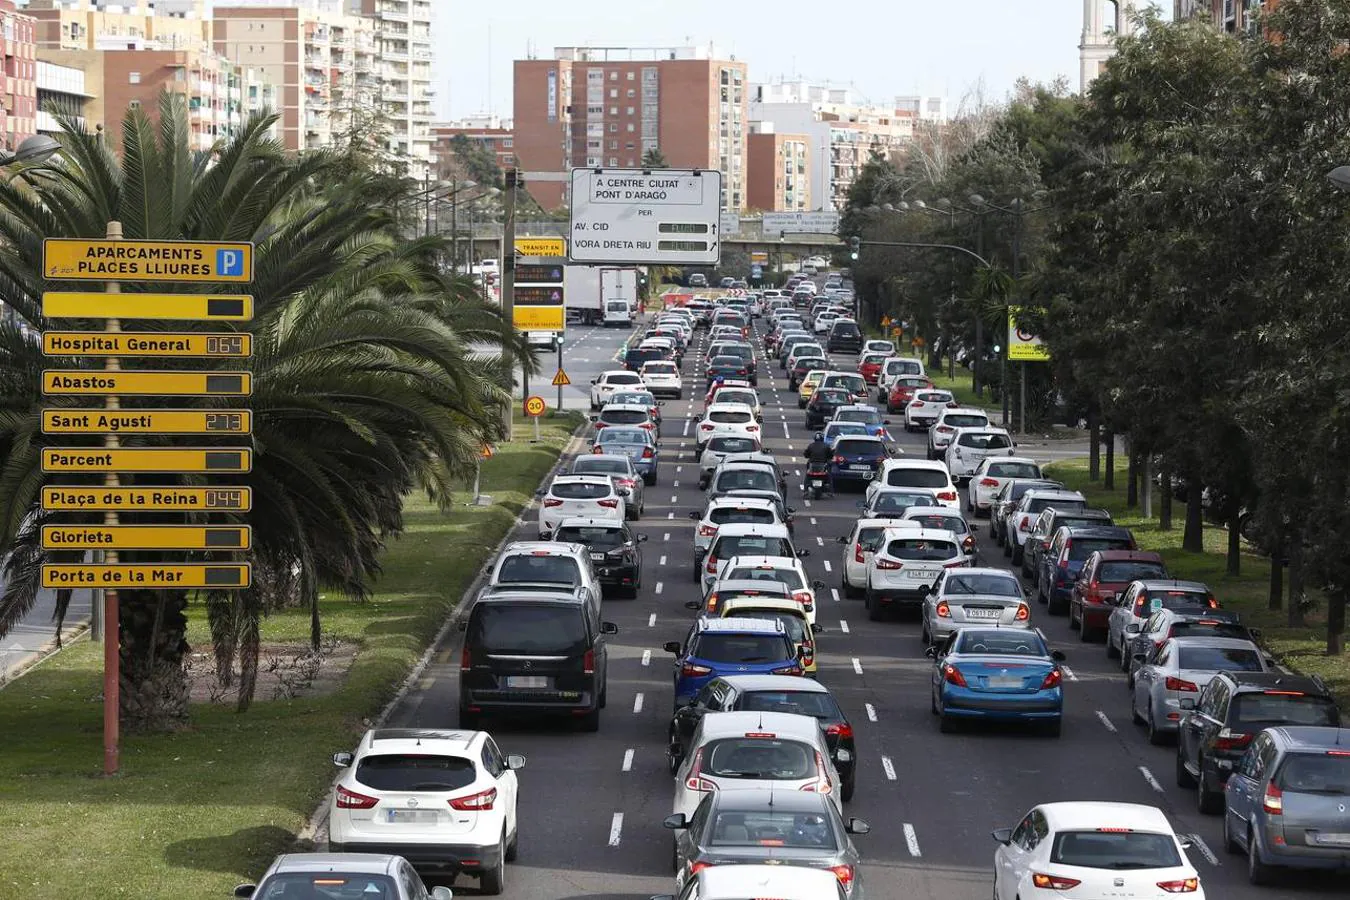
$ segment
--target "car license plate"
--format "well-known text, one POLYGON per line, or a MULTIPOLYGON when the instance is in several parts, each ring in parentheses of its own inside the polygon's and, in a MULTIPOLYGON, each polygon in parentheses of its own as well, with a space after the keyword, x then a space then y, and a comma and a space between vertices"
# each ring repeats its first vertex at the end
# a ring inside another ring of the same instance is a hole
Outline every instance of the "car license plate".
POLYGON ((934 577, 935 573, 928 571, 911 570, 907 572, 907 578, 918 580, 931 579, 934 577))
POLYGON ((964 608, 964 612, 967 618, 972 619, 987 619, 991 620, 1000 618, 1002 610, 998 609, 968 608, 964 608))
POLYGON ((853 464, 848 467, 852 470, 863 471, 872 471, 872 466, 867 464, 853 464))
POLYGON ((545 676, 510 676, 506 678, 506 687, 512 689, 544 689, 548 687, 548 678, 545 676))
POLYGON ((824 481, 821 479, 811 479, 811 487, 815 488, 819 488, 824 486, 824 481))
POLYGON ((438 814, 434 810, 398 809, 388 809, 386 813, 386 822, 403 824, 435 822, 438 814))
POLYGON ((1315 835, 1315 842, 1320 845, 1341 846, 1350 846, 1350 833, 1320 833, 1315 835))
POLYGON ((989 686, 993 688, 1019 688, 1023 686, 1023 678, 1012 676, 993 676, 988 679, 989 686))
POLYGON ((605 559, 606 554, 602 553, 591 553, 590 558, 594 561, 601 561, 605 559))

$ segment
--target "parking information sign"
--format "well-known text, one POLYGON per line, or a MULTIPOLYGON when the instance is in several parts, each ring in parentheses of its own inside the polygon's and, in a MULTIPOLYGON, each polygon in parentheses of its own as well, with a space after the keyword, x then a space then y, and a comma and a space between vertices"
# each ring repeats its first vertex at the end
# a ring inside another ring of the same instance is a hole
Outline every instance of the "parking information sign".
POLYGON ((720 260, 721 173, 717 170, 576 168, 572 170, 570 239, 570 258, 573 262, 595 264, 716 265, 720 260))

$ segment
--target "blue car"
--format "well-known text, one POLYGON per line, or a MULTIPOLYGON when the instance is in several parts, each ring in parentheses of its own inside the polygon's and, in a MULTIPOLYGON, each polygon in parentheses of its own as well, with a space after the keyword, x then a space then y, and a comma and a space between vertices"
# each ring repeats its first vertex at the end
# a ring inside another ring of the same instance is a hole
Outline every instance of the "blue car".
POLYGON ((1138 549, 1131 531, 1121 526, 1104 525, 1100 526, 1061 526, 1054 535, 1048 548, 1039 555, 1034 591, 1039 602, 1047 604, 1048 613, 1059 615, 1067 614, 1074 586, 1088 557, 1095 551, 1133 551, 1138 549))
POLYGON ((674 710, 691 704, 705 684, 719 676, 768 674, 802 676, 804 672, 800 651, 782 622, 775 619, 727 618, 701 618, 696 621, 683 643, 676 641, 665 643, 664 649, 675 656, 674 675, 674 710))
POLYGON ((833 446, 834 442, 846 435, 869 435, 866 426, 860 423, 846 422, 829 422, 823 430, 823 441, 829 446, 833 446))
POLYGON ((887 427, 890 421, 883 418, 879 410, 872 406, 860 404, 842 407, 836 410, 832 422, 849 422, 863 425, 868 435, 889 439, 887 427))
POLYGON ((1040 632, 1033 630, 976 626, 961 628, 951 634, 942 646, 929 648, 926 653, 935 663, 932 676, 931 710, 939 719, 940 730, 948 733, 959 720, 1024 721, 1042 724, 1053 737, 1060 735, 1063 711, 1062 670, 1057 663, 1065 658, 1061 651, 1050 650, 1040 632))
POLYGON ((656 485, 659 460, 659 447, 653 433, 645 429, 619 426, 612 426, 601 429, 596 435, 592 453, 624 455, 631 459, 636 470, 641 474, 646 485, 656 485))
POLYGON ((884 460, 891 457, 882 438, 865 435, 849 435, 840 438, 833 446, 834 456, 830 466, 836 487, 841 483, 865 484, 871 481, 884 460))

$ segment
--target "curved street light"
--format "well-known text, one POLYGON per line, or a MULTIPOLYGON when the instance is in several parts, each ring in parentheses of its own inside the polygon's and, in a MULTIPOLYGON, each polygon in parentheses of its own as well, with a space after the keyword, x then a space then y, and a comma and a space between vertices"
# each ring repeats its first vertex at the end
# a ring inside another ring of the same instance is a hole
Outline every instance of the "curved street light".
POLYGON ((37 134, 23 140, 16 150, 0 149, 0 167, 18 163, 25 163, 45 161, 60 151, 62 147, 58 141, 46 134, 37 134))
POLYGON ((1335 168, 1327 173, 1327 178, 1336 189, 1343 191, 1350 192, 1350 166, 1343 165, 1335 168))

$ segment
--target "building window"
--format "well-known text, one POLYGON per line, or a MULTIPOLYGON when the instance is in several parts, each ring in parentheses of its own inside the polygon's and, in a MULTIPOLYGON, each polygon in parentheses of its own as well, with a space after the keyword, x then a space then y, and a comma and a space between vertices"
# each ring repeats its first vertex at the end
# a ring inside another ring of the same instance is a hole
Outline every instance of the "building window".
POLYGON ((609 97, 612 99, 617 99, 618 95, 618 90, 612 87, 609 92, 609 97))
POLYGON ((609 109, 609 114, 614 116, 618 116, 618 106, 611 106, 609 109))
POLYGON ((636 90, 632 88, 628 88, 626 92, 626 97, 630 99, 636 97, 636 90))
POLYGON ((630 116, 634 115, 636 109, 632 106, 628 106, 626 109, 626 114, 630 116))
POLYGON ((618 166, 618 157, 610 157, 608 160, 608 165, 613 167, 614 166, 618 166))
POLYGON ((633 133, 635 130, 635 125, 632 123, 628 123, 626 127, 628 133, 633 133))
POLYGON ((617 81, 619 73, 616 71, 610 71, 608 74, 609 80, 613 81, 617 81))
POLYGON ((635 143, 631 141, 626 142, 625 149, 630 152, 635 151, 635 143))
POLYGON ((609 150, 617 150, 619 146, 618 140, 610 140, 609 145, 609 150))
POLYGON ((513 147, 513 138, 507 137, 502 139, 502 147, 507 148, 513 147))
POLYGON ((618 123, 611 123, 609 126, 609 132, 613 133, 618 131, 618 123))
POLYGON ((138 72, 130 72, 128 76, 130 84, 141 84, 141 74, 138 72))

